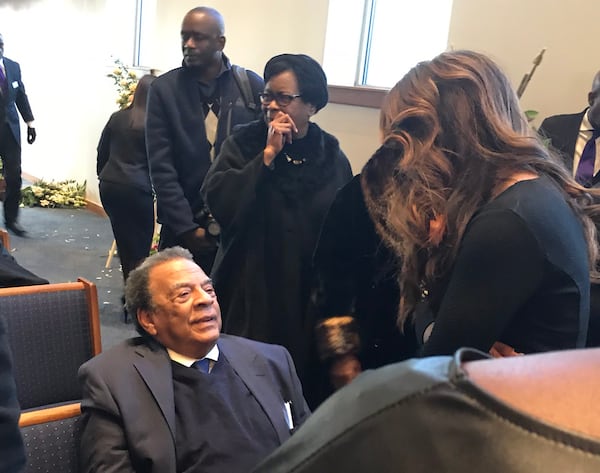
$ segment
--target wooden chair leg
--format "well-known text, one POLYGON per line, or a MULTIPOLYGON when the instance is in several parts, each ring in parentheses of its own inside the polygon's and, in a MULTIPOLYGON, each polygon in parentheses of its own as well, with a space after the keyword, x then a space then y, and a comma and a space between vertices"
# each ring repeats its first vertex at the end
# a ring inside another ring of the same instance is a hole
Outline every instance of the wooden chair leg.
POLYGON ((113 240, 112 244, 110 249, 106 260, 105 267, 106 269, 110 268, 113 257, 116 250, 116 240, 113 240))

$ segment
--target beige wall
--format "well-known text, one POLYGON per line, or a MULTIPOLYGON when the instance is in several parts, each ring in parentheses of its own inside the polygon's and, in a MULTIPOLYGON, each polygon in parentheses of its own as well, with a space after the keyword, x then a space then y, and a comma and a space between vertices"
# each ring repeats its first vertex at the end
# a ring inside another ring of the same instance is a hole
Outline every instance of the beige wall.
MULTIPOLYGON (((105 75, 110 69, 109 46, 119 42, 119 22, 106 14, 105 4, 110 1, 42 0, 23 3, 15 0, 0 8, 0 30, 4 35, 7 56, 20 61, 36 120, 39 140, 32 146, 23 143, 23 170, 30 174, 41 178, 88 180, 88 198, 98 201, 95 167, 95 149, 102 127, 114 109, 115 90, 105 75)), ((579 52, 583 45, 594 44, 590 32, 595 31, 597 0, 454 0, 449 42, 455 48, 471 48, 489 53, 503 66, 515 85, 530 68, 532 59, 543 46, 549 48, 523 99, 524 108, 538 109, 543 116, 555 113, 580 111, 586 104, 586 95, 595 72, 600 66, 579 52)), ((228 41, 226 51, 234 61, 260 73, 267 59, 280 52, 304 52, 322 61, 328 4, 327 0, 305 0, 301 2, 289 0, 223 0, 205 3, 218 9, 225 15, 228 41)), ((357 173, 378 144, 378 111, 370 109, 331 104, 316 116, 316 121, 325 129, 338 137, 357 173)), ((180 64, 179 28, 182 14, 199 3, 195 1, 155 0, 154 25, 154 31, 145 38, 147 66, 167 70, 180 64)), ((402 45, 390 45, 390 58, 401 52, 402 45)))
POLYGON ((587 106, 587 95, 594 75, 600 68, 600 58, 595 51, 585 54, 585 45, 591 50, 595 41, 593 37, 598 28, 598 0, 472 0, 454 0, 449 40, 449 44, 456 49, 465 48, 475 49, 491 55, 503 68, 517 88, 525 72, 531 69, 533 59, 542 48, 547 48, 542 63, 537 69, 522 99, 523 108, 539 110, 541 119, 551 114, 579 112, 587 106))

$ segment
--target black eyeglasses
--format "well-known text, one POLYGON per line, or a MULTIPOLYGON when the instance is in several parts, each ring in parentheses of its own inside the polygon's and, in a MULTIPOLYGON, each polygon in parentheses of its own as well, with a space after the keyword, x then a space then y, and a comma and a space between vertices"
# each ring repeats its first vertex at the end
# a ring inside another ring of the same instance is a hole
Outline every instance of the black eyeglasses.
POLYGON ((293 95, 282 93, 278 93, 264 92, 259 94, 259 98, 263 104, 269 104, 274 100, 279 106, 283 107, 287 106, 295 99, 301 97, 301 94, 297 94, 293 95))

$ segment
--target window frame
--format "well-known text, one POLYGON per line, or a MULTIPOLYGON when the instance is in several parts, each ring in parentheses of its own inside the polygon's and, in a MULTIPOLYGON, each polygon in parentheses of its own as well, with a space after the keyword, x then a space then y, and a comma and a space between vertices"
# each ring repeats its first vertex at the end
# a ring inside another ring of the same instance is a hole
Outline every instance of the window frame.
POLYGON ((390 88, 383 88, 356 84, 363 80, 368 68, 368 50, 370 39, 364 37, 372 35, 372 29, 370 24, 373 19, 374 0, 364 0, 363 9, 363 19, 360 34, 360 43, 356 66, 355 85, 328 85, 329 98, 329 102, 337 104, 379 109, 385 96, 388 92, 390 88))
POLYGON ((385 97, 390 89, 388 88, 381 88, 366 86, 348 86, 328 85, 329 99, 329 103, 356 106, 379 109, 381 106, 385 97))
POLYGON ((357 58, 357 64, 355 80, 355 85, 328 85, 330 103, 379 109, 391 87, 380 87, 365 85, 356 85, 360 82, 364 82, 368 73, 369 61, 369 53, 370 43, 373 32, 374 11, 376 7, 376 0, 364 0, 363 9, 363 21, 360 33, 361 38, 360 41, 359 54, 357 58))

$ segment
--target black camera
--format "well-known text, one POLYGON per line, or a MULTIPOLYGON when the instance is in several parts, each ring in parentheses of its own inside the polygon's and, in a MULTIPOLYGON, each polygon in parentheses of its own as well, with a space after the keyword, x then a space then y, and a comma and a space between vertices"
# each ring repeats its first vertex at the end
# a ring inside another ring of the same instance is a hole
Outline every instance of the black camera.
POLYGON ((203 228, 208 236, 218 239, 221 233, 221 229, 219 224, 215 218, 213 217, 208 208, 204 207, 194 214, 194 221, 203 228))

